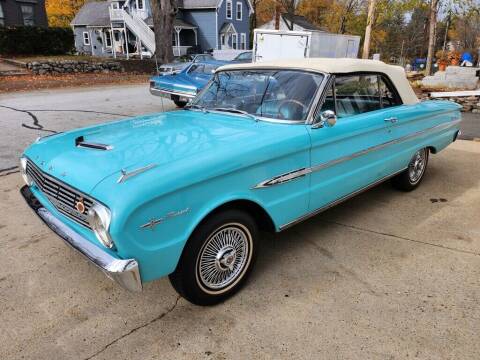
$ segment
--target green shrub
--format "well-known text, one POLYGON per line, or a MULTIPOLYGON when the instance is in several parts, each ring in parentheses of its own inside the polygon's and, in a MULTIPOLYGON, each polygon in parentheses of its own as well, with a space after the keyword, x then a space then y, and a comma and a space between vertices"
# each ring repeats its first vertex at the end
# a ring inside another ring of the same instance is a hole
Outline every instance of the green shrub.
POLYGON ((69 28, 49 28, 20 26, 18 27, 0 27, 0 54, 9 55, 60 55, 70 53, 74 50, 74 40, 73 31, 69 28))

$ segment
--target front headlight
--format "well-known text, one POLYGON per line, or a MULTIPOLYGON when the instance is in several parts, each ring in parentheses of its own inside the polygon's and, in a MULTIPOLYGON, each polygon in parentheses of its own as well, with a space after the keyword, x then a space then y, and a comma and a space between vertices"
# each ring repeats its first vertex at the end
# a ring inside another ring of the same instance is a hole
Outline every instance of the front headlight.
POLYGON ((23 178, 25 182, 28 186, 30 186, 32 185, 32 181, 30 177, 27 173, 27 158, 23 157, 21 157, 20 160, 20 171, 23 178))
POLYGON ((88 212, 90 225, 95 234, 98 239, 104 246, 108 248, 112 248, 114 244, 111 238, 109 233, 109 229, 111 218, 111 214, 108 208, 100 204, 96 203, 90 208, 88 212))

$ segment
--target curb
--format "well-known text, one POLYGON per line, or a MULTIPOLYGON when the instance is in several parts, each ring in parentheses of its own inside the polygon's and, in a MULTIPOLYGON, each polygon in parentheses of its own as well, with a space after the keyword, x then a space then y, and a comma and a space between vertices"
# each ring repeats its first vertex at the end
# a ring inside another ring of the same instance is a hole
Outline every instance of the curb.
POLYGON ((0 61, 2 61, 9 64, 21 67, 27 68, 26 64, 27 63, 16 60, 15 60, 4 58, 0 58, 0 61))
POLYGON ((23 76, 32 75, 28 72, 20 72, 11 71, 7 72, 0 72, 0 77, 17 76, 23 76))

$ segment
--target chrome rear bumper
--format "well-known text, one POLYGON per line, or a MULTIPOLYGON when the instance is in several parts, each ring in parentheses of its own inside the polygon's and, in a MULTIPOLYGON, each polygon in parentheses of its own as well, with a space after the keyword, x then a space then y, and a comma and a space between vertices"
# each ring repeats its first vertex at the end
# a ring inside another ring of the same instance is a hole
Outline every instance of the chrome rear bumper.
POLYGON ((117 258, 93 244, 82 236, 67 226, 57 218, 39 202, 28 186, 23 186, 20 191, 25 200, 28 204, 50 229, 63 239, 66 243, 79 252, 95 265, 109 277, 128 290, 137 292, 142 290, 142 283, 139 270, 138 262, 134 259, 123 259, 117 258))
POLYGON ((155 96, 158 96, 170 99, 174 100, 173 99, 176 97, 178 97, 180 101, 187 101, 195 97, 197 95, 193 94, 180 92, 171 91, 162 89, 158 89, 153 87, 150 87, 150 93, 155 96))

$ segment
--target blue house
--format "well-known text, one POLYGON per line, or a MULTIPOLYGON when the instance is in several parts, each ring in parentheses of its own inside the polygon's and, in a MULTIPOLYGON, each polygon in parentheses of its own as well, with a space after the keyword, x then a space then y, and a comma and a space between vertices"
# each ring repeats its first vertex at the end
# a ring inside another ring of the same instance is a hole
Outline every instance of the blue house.
MULTIPOLYGON (((150 0, 110 0, 98 2, 87 2, 79 11, 71 23, 75 38, 75 45, 77 53, 111 57, 150 56, 155 53, 155 41, 150 0)), ((253 12, 250 0, 179 0, 179 10, 174 22, 174 32, 172 36, 172 44, 174 55, 179 56, 189 53, 199 53, 211 50, 226 49, 236 49, 241 50, 248 49, 249 43, 249 19, 253 12)))

